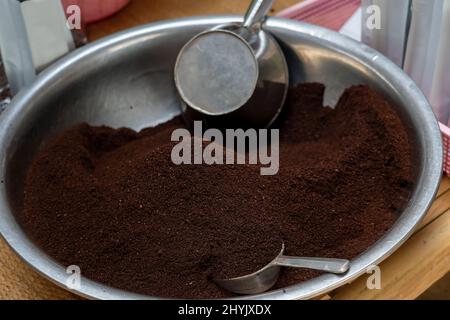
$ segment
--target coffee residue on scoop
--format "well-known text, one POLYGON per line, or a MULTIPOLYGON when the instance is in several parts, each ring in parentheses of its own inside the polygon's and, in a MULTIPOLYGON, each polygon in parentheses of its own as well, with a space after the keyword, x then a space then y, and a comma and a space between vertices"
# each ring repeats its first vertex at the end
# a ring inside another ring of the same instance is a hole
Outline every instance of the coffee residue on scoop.
MULTIPOLYGON (((26 231, 43 250, 65 266, 79 265, 83 276, 125 290, 155 296, 183 298, 217 298, 231 296, 212 281, 212 277, 236 276, 256 271, 272 260, 279 253, 283 240, 288 255, 344 258, 351 259, 366 250, 391 227, 409 199, 413 180, 411 148, 405 128, 391 105, 382 97, 367 86, 355 86, 346 90, 335 109, 323 107, 324 86, 320 84, 304 84, 291 89, 284 111, 275 126, 280 128, 280 170, 276 176, 261 176, 257 165, 173 165, 170 156, 174 143, 169 140, 173 130, 184 126, 180 119, 137 133, 128 129, 114 129, 80 124, 66 131, 49 142, 33 161, 26 178, 24 204, 20 219, 26 231)), ((284 267, 276 287, 294 284, 317 276, 318 272, 284 267)))

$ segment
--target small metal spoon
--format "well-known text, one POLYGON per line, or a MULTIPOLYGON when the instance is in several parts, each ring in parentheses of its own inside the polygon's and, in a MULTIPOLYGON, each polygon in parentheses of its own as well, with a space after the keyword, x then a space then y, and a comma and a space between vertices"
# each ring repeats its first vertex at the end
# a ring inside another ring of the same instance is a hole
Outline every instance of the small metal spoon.
POLYGON ((262 293, 270 289, 277 281, 280 271, 280 267, 290 267, 312 269, 337 274, 342 274, 347 272, 350 266, 350 261, 345 259, 318 258, 302 257, 292 257, 283 255, 285 247, 283 242, 280 254, 270 263, 261 269, 251 274, 228 279, 213 279, 217 284, 228 291, 239 294, 257 294, 262 293))

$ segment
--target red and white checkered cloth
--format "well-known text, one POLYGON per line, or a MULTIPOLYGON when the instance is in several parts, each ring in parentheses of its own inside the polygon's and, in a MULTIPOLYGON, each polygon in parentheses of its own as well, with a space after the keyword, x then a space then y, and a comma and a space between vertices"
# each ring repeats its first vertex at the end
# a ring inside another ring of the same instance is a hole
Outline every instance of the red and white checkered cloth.
POLYGON ((307 0, 300 3, 280 12, 278 16, 285 18, 297 20, 318 25, 337 31, 339 31, 361 5, 361 0, 307 0))
MULTIPOLYGON (((281 12, 278 16, 285 18, 297 20, 322 26, 336 31, 340 30, 361 5, 361 0, 306 0, 281 12)), ((450 177, 450 128, 440 122, 440 127, 443 135, 444 153, 444 170, 450 177)))
POLYGON ((444 153, 444 170, 450 177, 450 128, 442 124, 440 124, 441 130, 443 135, 444 153))

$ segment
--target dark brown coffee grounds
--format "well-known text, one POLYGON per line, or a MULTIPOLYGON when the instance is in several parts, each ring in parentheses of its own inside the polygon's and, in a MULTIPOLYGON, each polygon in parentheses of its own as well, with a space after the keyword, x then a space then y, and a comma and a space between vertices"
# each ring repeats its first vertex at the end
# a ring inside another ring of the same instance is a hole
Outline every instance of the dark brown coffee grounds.
MULTIPOLYGON (((46 252, 64 265, 80 265, 83 276, 120 288, 139 293, 168 297, 197 298, 213 298, 230 296, 211 281, 212 276, 234 276, 257 270, 275 257, 284 241, 289 255, 352 258, 366 250, 390 228, 409 198, 412 181, 412 166, 410 146, 404 127, 390 105, 378 94, 366 86, 355 86, 345 92, 335 110, 322 106, 324 87, 319 84, 305 84, 291 90, 284 112, 276 125, 280 128, 280 172, 274 176, 261 176, 257 166, 239 165, 173 165, 170 158, 173 145, 169 138, 174 129, 184 125, 179 119, 139 133, 126 129, 117 130, 80 124, 52 140, 36 157, 27 175, 24 208, 20 217, 25 229, 46 252)), ((316 272, 285 268, 276 286, 280 287, 300 282, 315 276, 316 272)))

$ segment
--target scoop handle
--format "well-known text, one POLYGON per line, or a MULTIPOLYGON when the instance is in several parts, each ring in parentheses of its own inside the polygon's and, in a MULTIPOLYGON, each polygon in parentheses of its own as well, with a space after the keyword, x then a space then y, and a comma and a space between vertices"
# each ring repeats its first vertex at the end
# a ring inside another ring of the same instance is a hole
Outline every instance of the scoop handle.
POLYGON ((350 261, 345 259, 320 258, 298 257, 294 257, 281 255, 272 263, 278 266, 312 269, 337 274, 342 274, 348 271, 350 265, 350 261))
POLYGON ((246 28, 250 28, 255 24, 263 21, 267 15, 273 4, 273 0, 253 0, 250 6, 245 15, 244 20, 243 27, 246 28))

